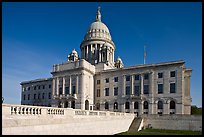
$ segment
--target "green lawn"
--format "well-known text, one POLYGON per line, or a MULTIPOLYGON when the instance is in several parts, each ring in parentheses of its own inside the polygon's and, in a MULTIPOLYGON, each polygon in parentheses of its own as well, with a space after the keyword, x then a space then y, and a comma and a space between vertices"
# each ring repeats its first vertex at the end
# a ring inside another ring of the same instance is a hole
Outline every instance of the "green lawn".
POLYGON ((147 129, 137 132, 123 132, 115 135, 202 135, 202 132, 198 131, 181 130, 172 130, 156 129, 147 129))

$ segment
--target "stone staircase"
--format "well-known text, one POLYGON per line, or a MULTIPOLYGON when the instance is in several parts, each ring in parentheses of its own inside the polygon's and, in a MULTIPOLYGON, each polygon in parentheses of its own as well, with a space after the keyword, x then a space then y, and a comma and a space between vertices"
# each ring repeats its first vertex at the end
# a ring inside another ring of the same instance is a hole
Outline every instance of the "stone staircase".
POLYGON ((142 119, 141 117, 135 117, 130 126, 128 130, 128 132, 137 132, 141 123, 142 119))

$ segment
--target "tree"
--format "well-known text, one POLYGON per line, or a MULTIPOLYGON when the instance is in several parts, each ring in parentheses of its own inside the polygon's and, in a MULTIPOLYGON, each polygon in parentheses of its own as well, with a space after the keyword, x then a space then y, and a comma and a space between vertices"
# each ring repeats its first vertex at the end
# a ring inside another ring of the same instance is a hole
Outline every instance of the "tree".
POLYGON ((202 115, 202 108, 198 108, 198 107, 194 105, 192 106, 191 107, 191 115, 202 115))

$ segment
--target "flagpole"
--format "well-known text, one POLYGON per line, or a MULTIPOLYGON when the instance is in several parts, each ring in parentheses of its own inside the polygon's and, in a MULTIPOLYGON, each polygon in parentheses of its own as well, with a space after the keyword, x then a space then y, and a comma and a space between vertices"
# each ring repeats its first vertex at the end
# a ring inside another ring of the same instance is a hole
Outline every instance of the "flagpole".
POLYGON ((146 45, 144 45, 144 65, 146 62, 146 45))

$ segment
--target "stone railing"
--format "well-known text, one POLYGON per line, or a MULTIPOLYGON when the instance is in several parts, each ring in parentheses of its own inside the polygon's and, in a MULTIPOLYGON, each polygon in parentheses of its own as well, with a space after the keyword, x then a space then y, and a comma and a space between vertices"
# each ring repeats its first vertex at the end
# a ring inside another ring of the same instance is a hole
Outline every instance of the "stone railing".
POLYGON ((41 115, 41 108, 32 107, 31 105, 31 107, 27 106, 11 106, 10 109, 10 114, 13 115, 41 115))

